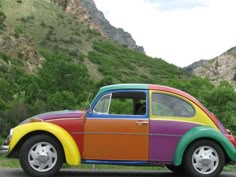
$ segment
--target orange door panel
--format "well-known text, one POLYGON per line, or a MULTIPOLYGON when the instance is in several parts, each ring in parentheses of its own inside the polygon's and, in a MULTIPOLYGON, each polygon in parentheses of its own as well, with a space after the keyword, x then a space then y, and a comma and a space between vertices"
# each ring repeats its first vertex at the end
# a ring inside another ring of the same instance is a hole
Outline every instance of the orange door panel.
POLYGON ((106 118, 102 119, 96 118, 86 119, 85 127, 84 146, 84 159, 103 160, 148 160, 149 132, 149 124, 148 119, 110 119, 106 118))

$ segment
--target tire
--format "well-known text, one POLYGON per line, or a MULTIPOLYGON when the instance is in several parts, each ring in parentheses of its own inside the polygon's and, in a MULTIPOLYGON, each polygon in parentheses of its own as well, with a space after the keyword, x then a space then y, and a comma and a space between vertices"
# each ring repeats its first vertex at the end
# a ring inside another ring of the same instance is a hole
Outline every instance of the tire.
POLYGON ((184 169, 182 165, 181 166, 177 166, 171 165, 167 164, 169 165, 166 165, 167 168, 175 174, 185 174, 184 169))
POLYGON ((186 173, 190 176, 195 177, 215 177, 219 176, 223 169, 225 162, 225 157, 224 153, 222 149, 216 142, 209 140, 199 140, 190 145, 190 146, 186 151, 183 162, 186 173))
POLYGON ((36 135, 31 137, 24 142, 20 150, 20 155, 19 157, 21 166, 27 174, 28 174, 33 177, 46 177, 51 176, 57 173, 60 169, 61 168, 64 161, 64 152, 60 143, 54 138, 48 135, 44 135, 40 134, 42 135, 36 135))

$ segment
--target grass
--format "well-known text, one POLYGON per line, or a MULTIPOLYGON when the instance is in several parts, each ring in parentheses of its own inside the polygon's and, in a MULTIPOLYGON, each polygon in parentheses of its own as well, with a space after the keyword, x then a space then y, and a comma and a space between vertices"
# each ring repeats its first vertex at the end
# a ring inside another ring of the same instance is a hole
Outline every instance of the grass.
POLYGON ((236 165, 227 165, 224 167, 224 171, 232 172, 236 172, 236 165))
MULTIPOLYGON (((133 170, 168 170, 164 167, 154 166, 125 166, 107 165, 100 165, 86 164, 82 164, 79 166, 69 166, 65 164, 64 164, 63 168, 70 168, 87 169, 116 169, 133 170)), ((0 154, 0 168, 21 168, 18 159, 11 159, 4 157, 7 155, 3 154, 0 154)), ((236 165, 227 165, 226 167, 225 165, 224 171, 231 172, 232 172, 236 171, 236 165)))
POLYGON ((5 154, 1 154, 0 152, 0 167, 3 168, 20 168, 20 165, 18 160, 16 159, 9 159, 5 157, 5 154))
MULTIPOLYGON (((95 169, 93 168, 100 169, 128 169, 133 170, 137 169, 142 170, 158 170, 163 169, 163 167, 151 166, 138 166, 140 167, 132 166, 125 166, 107 165, 100 165, 86 164, 82 164, 79 166, 69 166, 65 164, 64 164, 63 168, 70 168, 87 169, 95 169)), ((19 161, 18 159, 14 159, 6 158, 6 154, 0 154, 0 168, 21 168, 20 165, 19 161)))

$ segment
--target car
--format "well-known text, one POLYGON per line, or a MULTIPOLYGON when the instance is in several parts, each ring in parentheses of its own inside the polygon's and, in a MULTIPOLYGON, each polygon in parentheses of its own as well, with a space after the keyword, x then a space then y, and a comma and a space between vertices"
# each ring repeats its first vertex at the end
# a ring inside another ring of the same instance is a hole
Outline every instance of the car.
POLYGON ((213 113, 209 111, 195 98, 187 93, 177 89, 161 85, 147 84, 116 84, 101 87, 95 97, 92 101, 88 109, 80 111, 78 110, 71 111, 67 110, 40 114, 27 119, 11 130, 5 144, 8 145, 8 157, 19 159, 21 165, 25 172, 34 177, 44 177, 56 174, 61 169, 63 162, 72 165, 80 165, 81 163, 123 165, 148 165, 152 166, 165 165, 169 169, 175 173, 183 173, 193 177, 214 177, 219 176, 225 164, 234 164, 236 160, 236 139, 222 124, 213 113))

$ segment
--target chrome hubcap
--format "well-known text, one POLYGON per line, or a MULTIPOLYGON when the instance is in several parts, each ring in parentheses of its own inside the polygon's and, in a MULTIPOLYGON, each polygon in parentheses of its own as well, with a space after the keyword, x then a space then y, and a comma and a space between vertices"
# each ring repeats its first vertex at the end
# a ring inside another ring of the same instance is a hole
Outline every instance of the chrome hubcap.
POLYGON ((47 142, 40 142, 36 144, 30 149, 28 156, 28 161, 31 167, 35 170, 39 172, 44 172, 49 170, 53 168, 55 165, 57 161, 57 152, 54 146, 51 144, 47 142))
POLYGON ((208 146, 201 146, 194 152, 192 158, 192 162, 194 169, 198 172, 202 174, 209 174, 215 171, 219 163, 219 157, 217 152, 212 147, 208 146))

